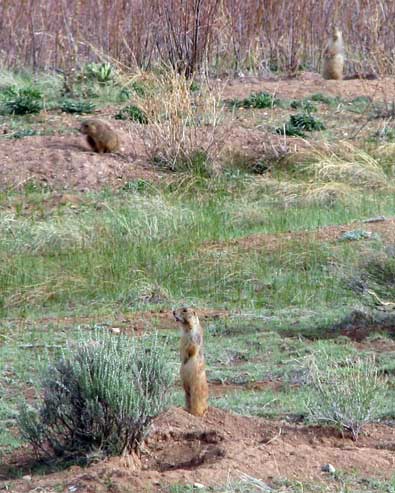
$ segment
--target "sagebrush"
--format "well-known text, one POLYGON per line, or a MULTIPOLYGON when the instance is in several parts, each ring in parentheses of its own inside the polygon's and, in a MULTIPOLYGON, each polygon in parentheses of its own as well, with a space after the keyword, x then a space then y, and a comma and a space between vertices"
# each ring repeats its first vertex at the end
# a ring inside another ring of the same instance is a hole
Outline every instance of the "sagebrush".
POLYGON ((172 377, 165 353, 165 344, 156 335, 134 339, 97 330, 93 338, 79 342, 76 346, 70 346, 60 359, 49 367, 42 381, 42 401, 38 407, 30 407, 25 403, 21 406, 18 422, 19 428, 23 438, 30 442, 37 452, 66 458, 75 457, 86 457, 90 454, 98 451, 104 455, 116 455, 126 452, 137 451, 148 431, 151 420, 167 406, 172 377))
POLYGON ((379 418, 382 412, 386 390, 386 381, 378 370, 374 356, 358 357, 348 357, 342 361, 334 361, 324 353, 312 356, 308 361, 311 388, 312 392, 308 398, 306 403, 312 422, 324 422, 333 424, 343 430, 349 431, 355 441, 365 426, 379 418))

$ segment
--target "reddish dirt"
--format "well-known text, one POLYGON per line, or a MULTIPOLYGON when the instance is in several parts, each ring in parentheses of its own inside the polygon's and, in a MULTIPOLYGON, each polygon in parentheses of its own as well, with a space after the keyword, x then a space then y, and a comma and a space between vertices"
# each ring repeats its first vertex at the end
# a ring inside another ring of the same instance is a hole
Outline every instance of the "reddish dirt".
POLYGON ((377 80, 356 80, 358 79, 338 81, 325 80, 317 73, 306 72, 297 77, 292 79, 274 80, 262 80, 252 77, 247 77, 230 81, 225 86, 222 93, 224 99, 244 98, 253 92, 264 91, 275 95, 279 98, 290 99, 302 98, 316 93, 327 94, 349 100, 362 95, 371 97, 374 100, 379 100, 392 101, 395 97, 395 80, 389 77, 377 80))
MULTIPOLYGON (((311 231, 297 231, 285 233, 271 234, 262 233, 250 235, 241 239, 229 240, 225 242, 214 242, 205 244, 205 248, 222 250, 228 247, 236 247, 247 250, 256 250, 275 251, 281 249, 287 248, 287 241, 298 242, 302 242, 315 241, 332 243, 337 241, 343 233, 352 230, 362 230, 378 234, 385 243, 392 244, 395 242, 395 218, 387 218, 376 222, 372 222, 368 223, 357 221, 346 224, 321 227, 319 229, 311 231)), ((359 241, 370 241, 368 239, 359 241)))
POLYGON ((285 478, 303 480, 325 480, 328 476, 321 471, 321 466, 329 462, 341 470, 366 477, 391 478, 395 465, 395 428, 387 425, 370 425, 363 436, 356 442, 330 428, 294 425, 235 415, 212 407, 204 418, 198 418, 190 415, 180 408, 172 408, 154 421, 152 432, 144 447, 144 452, 140 459, 133 457, 115 458, 84 468, 74 466, 62 472, 16 480, 9 479, 7 469, 13 466, 19 468, 18 474, 30 475, 28 454, 12 457, 6 465, 0 466, 0 488, 8 484, 8 491, 22 493, 33 491, 71 491, 73 485, 81 492, 104 492, 110 483, 113 487, 110 491, 161 491, 161 487, 170 484, 187 484, 200 483, 207 486, 221 486, 231 477, 237 479, 241 472, 261 479, 269 483, 274 479, 285 478))
MULTIPOLYGON (((47 185, 56 189, 94 190, 106 187, 120 188, 128 181, 140 179, 156 182, 173 179, 173 173, 164 173, 148 163, 144 139, 144 130, 137 125, 113 119, 116 109, 108 107, 98 115, 109 122, 119 132, 122 144, 120 154, 101 155, 91 152, 82 135, 78 135, 79 117, 44 111, 34 119, 41 133, 59 131, 59 136, 33 136, 20 139, 0 139, 0 188, 18 188, 30 181, 47 185), (66 130, 68 135, 61 135, 66 130)), ((372 100, 391 101, 395 100, 395 81, 388 78, 377 80, 324 81, 319 74, 305 73, 298 78, 283 80, 260 80, 250 77, 221 83, 223 99, 244 98, 252 92, 265 91, 285 99, 302 98, 318 92, 341 97, 348 100, 361 95, 370 96, 372 100)), ((267 153, 277 156, 283 152, 293 152, 311 146, 306 140, 276 135, 271 128, 286 120, 289 112, 277 108, 273 110, 239 111, 232 123, 219 130, 216 140, 224 141, 224 149, 232 153, 239 153, 246 158, 260 158, 267 153)), ((373 132, 377 124, 367 122, 367 115, 357 115, 343 112, 340 120, 338 115, 328 116, 328 129, 338 138, 348 138, 351 128, 358 129, 358 136, 362 139, 364 131, 373 132)), ((11 133, 6 124, 2 124, 0 132, 11 133)), ((318 133, 313 142, 319 141, 318 133)), ((322 108, 322 112, 326 113, 328 109, 322 108)))
MULTIPOLYGON (((82 137, 66 136, 57 137, 28 137, 17 140, 5 140, 0 143, 0 160, 2 164, 0 174, 0 187, 9 186, 17 189, 30 181, 47 185, 56 189, 73 189, 84 191, 109 187, 117 188, 132 180, 141 179, 157 182, 162 179, 163 174, 149 166, 130 152, 121 155, 115 154, 100 155, 89 150, 82 137)), ((126 151, 131 145, 126 137, 124 137, 126 151)))
MULTIPOLYGON (((174 329, 179 329, 173 315, 172 310, 166 310, 162 309, 158 311, 150 311, 125 313, 120 314, 110 325, 105 324, 109 329, 116 333, 135 334, 140 334, 153 328, 165 330, 174 329)), ((75 317, 45 317, 34 320, 37 325, 37 331, 41 326, 42 330, 47 330, 47 323, 55 324, 59 327, 63 328, 72 327, 83 324, 95 324, 93 323, 103 324, 103 317, 99 316, 75 317)), ((195 310, 201 320, 223 319, 228 317, 229 313, 227 310, 209 309, 204 309, 200 308, 195 310)), ((24 325, 25 319, 7 319, 9 322, 24 325)))

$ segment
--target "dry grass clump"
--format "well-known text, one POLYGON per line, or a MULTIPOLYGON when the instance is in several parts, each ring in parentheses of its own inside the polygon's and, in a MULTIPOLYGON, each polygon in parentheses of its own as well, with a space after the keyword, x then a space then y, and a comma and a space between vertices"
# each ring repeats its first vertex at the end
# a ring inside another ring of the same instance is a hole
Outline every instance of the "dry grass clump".
POLYGON ((363 358, 347 358, 339 362, 333 360, 325 353, 311 357, 308 362, 312 393, 307 400, 306 404, 313 421, 330 423, 342 429, 350 432, 354 440, 357 440, 359 435, 365 426, 379 418, 383 409, 386 391, 386 381, 377 368, 374 356, 370 356, 363 358))
POLYGON ((260 200, 266 196, 266 200, 278 202, 282 203, 285 207, 297 205, 324 205, 331 206, 339 202, 347 202, 356 194, 351 186, 347 184, 339 182, 331 182, 327 183, 311 181, 307 182, 298 182, 283 178, 277 179, 269 176, 265 176, 256 180, 251 186, 249 192, 249 198, 254 197, 260 200))
POLYGON ((323 147, 298 155, 297 172, 312 177, 317 182, 327 183, 334 182, 357 186, 361 188, 374 189, 388 189, 388 177, 380 161, 363 149, 354 146, 348 142, 341 142, 333 146, 327 145, 323 147))
POLYGON ((340 202, 344 203, 348 201, 349 203, 351 197, 355 195, 353 188, 347 184, 336 182, 329 182, 331 183, 317 184, 319 185, 313 184, 302 194, 302 201, 307 205, 324 205, 331 206, 340 202))
POLYGON ((196 90, 189 79, 173 70, 166 70, 158 75, 154 75, 151 92, 135 98, 136 105, 143 111, 149 123, 141 129, 148 156, 153 163, 173 171, 194 171, 200 174, 211 174, 216 164, 223 145, 224 128, 218 126, 222 119, 224 107, 219 92, 203 84, 196 90))

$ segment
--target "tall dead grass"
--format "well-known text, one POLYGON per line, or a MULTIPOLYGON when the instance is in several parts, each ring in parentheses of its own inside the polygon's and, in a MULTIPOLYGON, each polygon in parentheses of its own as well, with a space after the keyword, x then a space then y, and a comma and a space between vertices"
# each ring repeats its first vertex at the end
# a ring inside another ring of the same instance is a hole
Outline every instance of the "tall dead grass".
POLYGON ((174 70, 166 70, 157 75, 151 74, 151 81, 152 90, 141 96, 136 96, 134 100, 138 107, 142 109, 147 117, 148 125, 141 126, 142 138, 145 144, 148 157, 153 162, 165 168, 175 171, 192 171, 202 174, 211 174, 214 170, 222 147, 225 129, 223 125, 219 126, 223 118, 224 106, 220 93, 206 84, 195 90, 185 75, 180 75, 174 70))
POLYGON ((114 59, 127 66, 146 68, 163 61, 187 73, 203 67, 218 72, 233 70, 263 71, 277 69, 292 72, 300 66, 316 69, 320 67, 322 48, 333 22, 337 23, 344 33, 348 62, 351 69, 373 70, 383 74, 394 74, 394 61, 395 31, 392 26, 395 15, 395 2, 366 0, 300 0, 294 3, 287 0, 131 0, 127 2, 120 0, 41 0, 3 0, 0 4, 0 59, 7 67, 30 66, 34 68, 70 67, 101 56, 114 59))
POLYGON ((299 159, 298 172, 308 176, 313 176, 315 183, 319 182, 323 184, 336 182, 359 187, 365 189, 388 189, 390 185, 388 177, 380 160, 365 150, 346 141, 342 141, 333 146, 325 145, 307 152, 300 155, 299 159))

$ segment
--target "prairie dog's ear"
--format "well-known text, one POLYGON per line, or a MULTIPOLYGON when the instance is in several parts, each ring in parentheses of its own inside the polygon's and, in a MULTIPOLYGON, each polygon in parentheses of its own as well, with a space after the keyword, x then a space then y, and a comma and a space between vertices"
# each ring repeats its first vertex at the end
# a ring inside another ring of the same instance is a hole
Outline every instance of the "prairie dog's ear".
POLYGON ((197 315, 196 311, 192 309, 191 312, 192 310, 192 315, 194 316, 198 316, 197 315))

